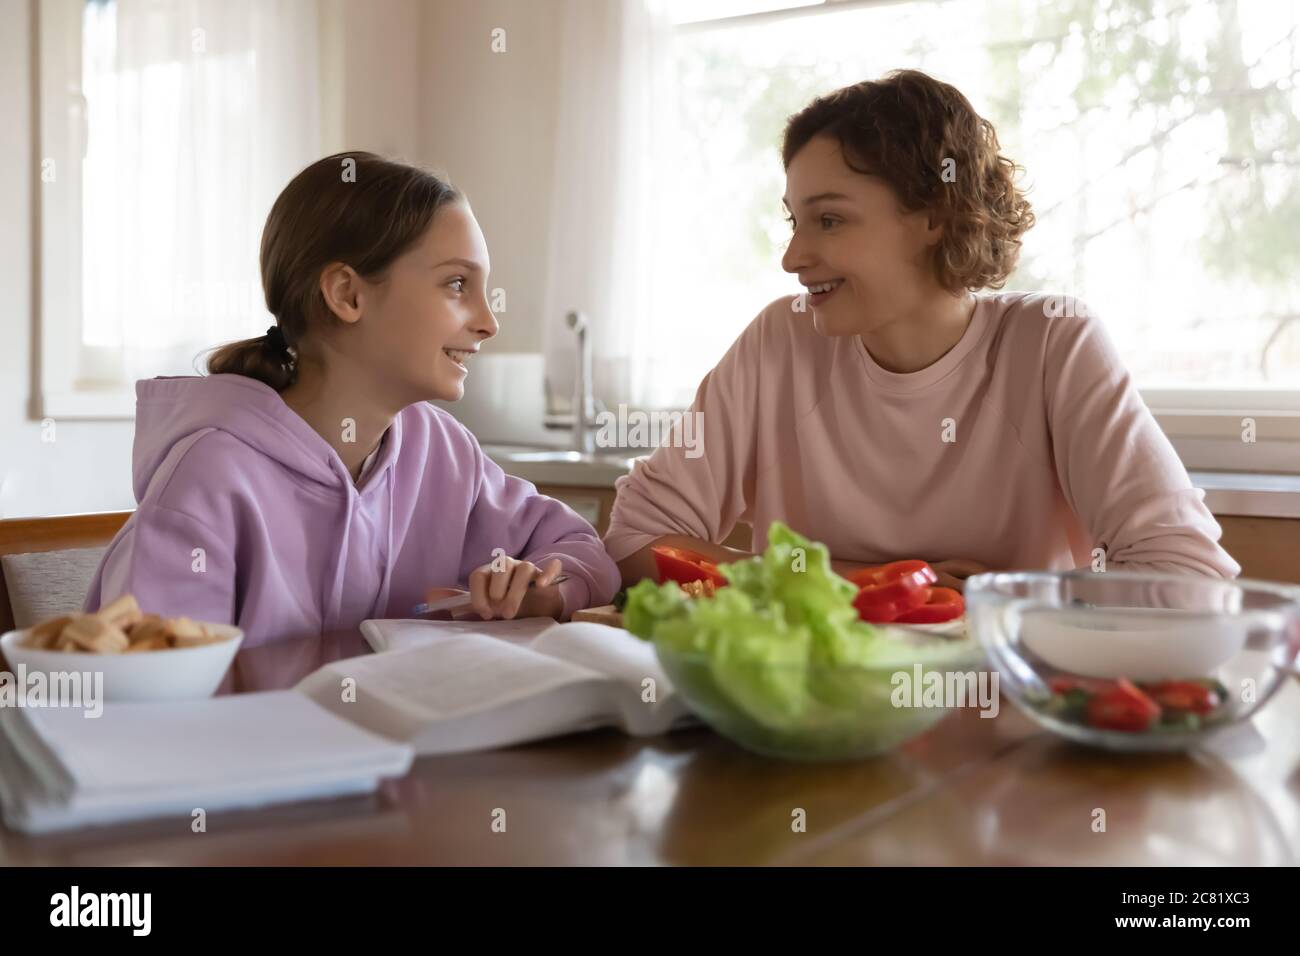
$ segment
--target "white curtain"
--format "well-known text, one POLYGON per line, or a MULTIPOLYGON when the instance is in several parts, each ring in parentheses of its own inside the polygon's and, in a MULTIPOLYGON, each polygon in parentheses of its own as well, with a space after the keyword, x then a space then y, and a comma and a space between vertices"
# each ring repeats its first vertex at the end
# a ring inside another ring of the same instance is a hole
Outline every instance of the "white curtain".
POLYGON ((316 0, 88 0, 83 16, 82 79, 88 117, 83 179, 82 379, 124 382, 160 374, 193 374, 195 353, 220 342, 261 333, 269 323, 261 293, 257 261, 261 229, 274 198, 294 173, 319 156, 320 124, 316 0))
POLYGON ((661 262, 670 200, 664 188, 662 157, 671 134, 673 94, 669 64, 671 28, 664 0, 564 0, 560 6, 561 25, 559 110, 547 290, 545 301, 547 380, 557 405, 567 407, 575 369, 574 335, 564 324, 567 311, 586 312, 593 349, 594 394, 611 407, 621 403, 643 408, 660 408, 680 404, 680 385, 671 388, 671 378, 657 373, 689 344, 655 336, 655 316, 671 304, 671 262, 661 262))

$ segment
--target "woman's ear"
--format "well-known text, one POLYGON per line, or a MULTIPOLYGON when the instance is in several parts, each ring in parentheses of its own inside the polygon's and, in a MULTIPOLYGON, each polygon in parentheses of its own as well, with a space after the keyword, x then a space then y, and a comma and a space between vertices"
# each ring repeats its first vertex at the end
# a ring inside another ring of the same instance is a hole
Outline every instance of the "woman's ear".
POLYGON ((923 214, 925 222, 925 238, 927 245, 933 245, 938 243, 943 237, 943 226, 932 213, 927 211, 923 214))
POLYGON ((344 322, 353 323, 361 318, 359 298, 360 286, 360 278, 352 267, 342 263, 332 263, 323 270, 320 279, 320 289, 325 302, 332 313, 344 322))

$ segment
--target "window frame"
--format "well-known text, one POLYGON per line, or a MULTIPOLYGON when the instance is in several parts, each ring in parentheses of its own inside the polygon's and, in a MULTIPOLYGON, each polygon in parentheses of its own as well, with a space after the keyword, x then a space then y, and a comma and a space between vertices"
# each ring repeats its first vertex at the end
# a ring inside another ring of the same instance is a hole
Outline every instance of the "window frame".
POLYGON ((110 420, 134 418, 135 388, 116 383, 98 385, 85 374, 95 364, 95 351, 82 345, 82 163, 87 146, 86 105, 81 86, 82 21, 84 0, 43 0, 36 7, 39 148, 37 217, 37 304, 36 347, 39 368, 32 381, 32 407, 40 418, 110 420), (53 182, 45 182, 47 165, 52 164, 53 182))

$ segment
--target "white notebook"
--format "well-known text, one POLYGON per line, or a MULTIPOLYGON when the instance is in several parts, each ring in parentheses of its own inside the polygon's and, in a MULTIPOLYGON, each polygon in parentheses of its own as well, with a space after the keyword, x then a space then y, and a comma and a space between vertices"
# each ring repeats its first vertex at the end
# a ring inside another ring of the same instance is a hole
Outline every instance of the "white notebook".
POLYGON ((586 622, 559 624, 542 618, 531 621, 453 622, 418 620, 375 620, 362 623, 362 632, 378 653, 330 663, 302 680, 296 688, 319 704, 373 732, 411 745, 420 756, 507 746, 600 727, 614 727, 636 736, 657 734, 695 722, 673 690, 650 645, 617 628, 586 622))
POLYGON ((30 833, 158 816, 191 815, 197 809, 212 812, 288 801, 373 791, 381 778, 405 775, 414 756, 410 747, 381 738, 329 713, 292 690, 196 700, 107 704, 99 718, 86 718, 79 708, 0 708, 0 795, 6 825, 30 833))

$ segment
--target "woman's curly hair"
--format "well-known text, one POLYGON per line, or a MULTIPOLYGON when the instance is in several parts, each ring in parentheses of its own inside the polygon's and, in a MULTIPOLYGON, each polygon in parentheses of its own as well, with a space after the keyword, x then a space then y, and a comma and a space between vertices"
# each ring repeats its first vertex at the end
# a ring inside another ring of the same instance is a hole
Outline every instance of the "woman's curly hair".
POLYGON ((826 135, 838 140, 846 163, 857 172, 876 176, 890 186, 908 212, 927 210, 931 223, 942 227, 942 237, 933 249, 933 268, 939 284, 955 294, 967 289, 1001 288, 1017 263, 1023 234, 1035 223, 1031 206, 1014 182, 1019 166, 1001 154, 994 126, 978 115, 964 95, 954 87, 915 70, 897 70, 880 80, 860 82, 818 98, 786 122, 781 157, 787 170, 794 156, 815 136, 826 135))

